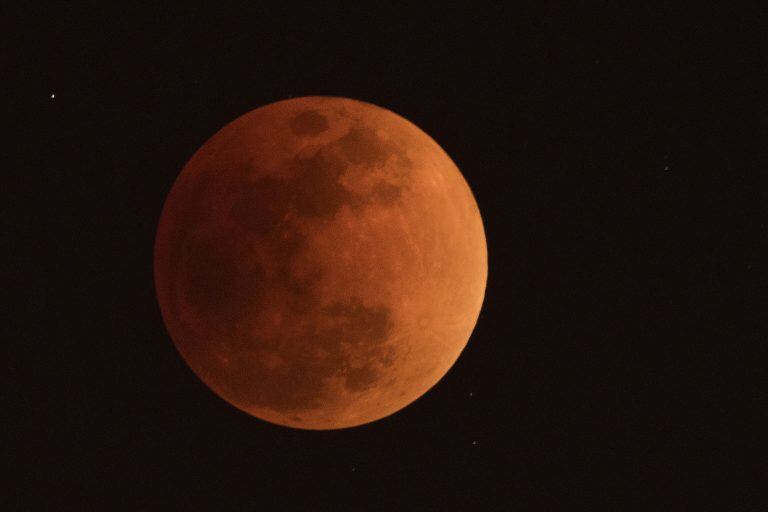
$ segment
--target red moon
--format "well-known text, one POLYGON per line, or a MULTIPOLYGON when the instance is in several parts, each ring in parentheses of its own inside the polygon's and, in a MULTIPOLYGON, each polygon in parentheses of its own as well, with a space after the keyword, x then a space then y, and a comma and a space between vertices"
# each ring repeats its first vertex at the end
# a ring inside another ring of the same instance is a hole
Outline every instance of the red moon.
POLYGON ((487 274, 487 248, 481 216, 471 191, 456 165, 434 140, 409 121, 383 108, 355 100, 332 97, 304 97, 277 102, 249 112, 221 129, 195 153, 178 177, 167 198, 159 221, 154 252, 155 283, 161 312, 172 340, 193 371, 220 397, 248 414, 275 424, 305 429, 339 429, 372 422, 404 408, 437 383, 456 361, 474 329, 484 297, 487 274))

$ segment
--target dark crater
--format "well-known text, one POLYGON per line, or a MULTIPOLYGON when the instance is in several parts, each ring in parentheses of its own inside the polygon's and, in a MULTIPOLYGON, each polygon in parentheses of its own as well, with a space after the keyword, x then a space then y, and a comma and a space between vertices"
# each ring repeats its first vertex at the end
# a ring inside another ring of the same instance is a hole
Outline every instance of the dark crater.
POLYGON ((400 199, 402 192, 402 188, 386 182, 382 182, 374 185, 372 192, 374 199, 381 204, 386 205, 392 205, 400 199))
POLYGON ((345 204, 354 202, 355 198, 353 194, 343 187, 339 181, 346 169, 346 164, 326 151, 322 149, 309 158, 296 158, 290 163, 294 168, 296 177, 294 185, 295 193, 295 208, 298 214, 307 217, 326 219, 332 218, 341 208, 345 204))
POLYGON ((385 162, 392 149, 380 139, 372 129, 365 127, 354 127, 336 142, 343 156, 350 162, 354 164, 376 165, 385 162))
POLYGON ((325 117, 315 110, 306 110, 293 117, 289 122, 291 130, 296 136, 315 136, 327 130, 329 126, 327 119, 325 117))

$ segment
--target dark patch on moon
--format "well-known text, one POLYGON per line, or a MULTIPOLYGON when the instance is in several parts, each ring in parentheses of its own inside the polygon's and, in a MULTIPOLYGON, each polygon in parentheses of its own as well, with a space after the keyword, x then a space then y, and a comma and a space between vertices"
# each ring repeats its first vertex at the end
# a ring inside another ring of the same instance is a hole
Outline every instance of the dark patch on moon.
POLYGON ((383 307, 367 308, 358 297, 351 297, 343 302, 339 301, 330 306, 323 308, 324 313, 339 320, 336 334, 340 337, 346 338, 346 342, 356 347, 363 343, 381 343, 388 335, 391 325, 388 309, 383 307))
MULTIPOLYGON (((409 161, 402 151, 378 137, 372 129, 357 126, 350 129, 344 136, 317 149, 308 156, 298 156, 284 162, 286 174, 292 177, 283 179, 264 178, 248 185, 238 192, 231 208, 232 218, 242 227, 259 235, 266 235, 283 223, 288 213, 293 212, 300 217, 327 220, 332 219, 345 204, 358 209, 372 200, 378 205, 390 205, 398 201, 402 193, 402 186, 388 181, 381 181, 375 184, 368 194, 355 194, 343 186, 340 179, 350 168, 349 163, 369 167, 383 163, 391 156, 410 165, 409 161)), ((402 173, 392 177, 397 181, 403 181, 402 173)), ((398 165, 397 170, 402 171, 402 166, 398 165)))
POLYGON ((389 338, 393 327, 388 308, 380 307, 367 308, 358 298, 353 297, 344 302, 338 302, 329 307, 324 309, 325 313, 341 320, 337 327, 330 329, 327 334, 330 339, 334 338, 351 347, 351 352, 357 356, 363 355, 362 359, 366 362, 363 366, 355 366, 346 361, 342 366, 346 387, 352 391, 362 391, 368 388, 377 381, 377 375, 373 364, 389 355, 380 346, 389 338))
POLYGON ((385 162, 391 151, 384 142, 376 134, 374 130, 366 127, 357 126, 350 129, 349 132, 339 139, 337 143, 344 157, 352 164, 361 165, 361 164, 373 166, 385 162))
POLYGON ((355 196, 342 186, 339 179, 346 170, 347 164, 321 148, 312 156, 305 158, 296 158, 291 163, 296 176, 292 186, 295 194, 294 206, 298 214, 302 216, 325 219, 331 218, 340 210, 343 205, 352 201, 355 196))
POLYGON ((264 407, 284 413, 318 408, 325 396, 325 383, 330 377, 341 376, 350 392, 359 392, 369 388, 379 380, 376 363, 391 357, 392 348, 385 346, 393 328, 389 309, 384 307, 367 307, 357 298, 353 297, 325 308, 315 305, 310 313, 301 317, 323 319, 329 322, 317 321, 290 336, 284 333, 266 334, 276 337, 272 340, 259 340, 258 344, 246 343, 232 356, 226 377, 222 381, 227 383, 228 394, 253 407, 264 407), (326 323, 331 325, 323 328, 315 327, 326 323), (270 353, 263 352, 269 346, 270 353), (272 364, 280 360, 283 364, 272 364))
POLYGON ((377 374, 370 365, 364 367, 354 368, 356 367, 350 368, 346 371, 345 380, 345 384, 348 389, 355 392, 363 391, 369 388, 377 382, 377 374))
POLYGON ((328 120, 316 110, 306 110, 293 117, 289 122, 291 130, 296 136, 315 136, 326 131, 329 127, 328 120))
POLYGON ((199 236, 188 241, 185 257, 182 262, 180 272, 182 282, 186 283, 185 290, 186 300, 200 316, 207 319, 206 325, 226 327, 236 322, 246 313, 249 306, 260 301, 264 291, 266 274, 260 266, 253 266, 247 270, 240 267, 237 262, 242 261, 243 249, 235 238, 220 236, 199 236))
POLYGON ((260 235, 264 235, 270 232, 283 221, 290 208, 293 197, 292 189, 285 181, 272 178, 265 178, 245 187, 233 203, 231 213, 234 220, 241 226, 260 235))
POLYGON ((296 157, 285 164, 293 177, 288 179, 263 178, 245 187, 237 193, 230 210, 232 219, 243 228, 258 235, 266 235, 286 222, 286 215, 291 211, 302 217, 322 219, 331 219, 344 205, 358 202, 353 194, 342 186, 340 179, 348 166, 343 161, 321 148, 309 157, 296 157))
POLYGON ((391 205, 398 201, 402 193, 402 188, 386 182, 380 182, 375 185, 372 190, 372 194, 375 200, 384 205, 391 205))

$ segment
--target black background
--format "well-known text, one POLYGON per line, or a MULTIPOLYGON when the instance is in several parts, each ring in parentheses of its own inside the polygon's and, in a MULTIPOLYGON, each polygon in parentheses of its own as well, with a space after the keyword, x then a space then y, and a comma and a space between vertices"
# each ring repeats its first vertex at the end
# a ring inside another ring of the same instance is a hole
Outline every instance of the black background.
POLYGON ((9 479, 4 510, 362 510, 402 508, 424 510, 571 510, 586 503, 596 510, 687 510, 691 500, 703 499, 719 510, 763 510, 760 493, 768 475, 757 451, 765 432, 768 216, 766 178, 766 91, 758 80, 765 67, 758 40, 767 26, 764 10, 730 4, 718 9, 603 2, 576 9, 569 1, 461 8, 350 4, 344 8, 249 4, 240 8, 142 5, 115 7, 100 4, 42 4, 3 9, 3 81, 13 89, 4 96, 3 235, 6 345, 4 398, 9 479), (391 417, 359 428, 326 432, 291 430, 260 422, 224 403, 203 385, 180 359, 163 326, 153 289, 151 248, 163 200, 184 163, 207 138, 230 120, 268 102, 304 95, 342 95, 382 105, 410 119, 437 140, 462 169, 479 202, 489 242, 489 282, 483 311, 468 347, 450 373, 424 397, 391 417))

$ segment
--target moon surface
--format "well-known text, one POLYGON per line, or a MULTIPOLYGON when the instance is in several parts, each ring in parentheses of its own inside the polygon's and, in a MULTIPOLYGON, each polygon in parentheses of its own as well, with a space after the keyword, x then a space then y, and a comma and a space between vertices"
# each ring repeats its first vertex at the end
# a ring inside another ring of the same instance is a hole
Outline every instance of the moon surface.
POLYGON ((446 374, 466 345, 476 323, 483 300, 487 275, 487 247, 481 217, 472 192, 455 164, 433 139, 406 119, 373 104, 337 97, 304 97, 277 102, 249 112, 221 129, 195 153, 177 178, 166 200, 157 229, 154 259, 156 288, 163 319, 180 354, 203 382, 226 401, 253 416, 280 425, 306 429, 337 429, 368 423, 394 413, 420 397, 446 374))

